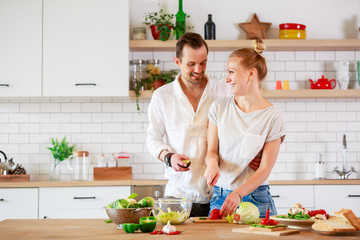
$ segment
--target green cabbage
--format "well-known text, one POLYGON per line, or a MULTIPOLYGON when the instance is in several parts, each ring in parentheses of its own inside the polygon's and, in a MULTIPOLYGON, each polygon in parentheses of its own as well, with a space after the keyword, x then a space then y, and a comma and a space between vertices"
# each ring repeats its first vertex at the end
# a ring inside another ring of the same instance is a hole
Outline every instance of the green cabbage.
POLYGON ((255 224, 260 222, 260 213, 258 208, 253 204, 249 202, 243 202, 241 203, 240 203, 239 207, 236 211, 241 217, 241 223, 250 224, 255 224))
POLYGON ((170 220, 170 224, 172 224, 174 225, 183 223, 188 217, 189 216, 189 212, 187 210, 179 212, 180 211, 171 211, 171 209, 170 208, 166 209, 169 211, 167 212, 162 211, 159 207, 159 213, 155 216, 158 222, 164 225, 166 225, 169 220, 170 220))

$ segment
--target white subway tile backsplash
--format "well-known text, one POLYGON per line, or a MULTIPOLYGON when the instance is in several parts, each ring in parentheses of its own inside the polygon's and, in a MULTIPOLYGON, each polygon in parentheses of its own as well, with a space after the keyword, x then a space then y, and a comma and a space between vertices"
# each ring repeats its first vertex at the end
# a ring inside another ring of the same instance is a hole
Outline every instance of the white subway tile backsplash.
POLYGON ((299 121, 316 121, 316 113, 314 112, 296 112, 296 120, 299 121))
POLYGON ((39 145, 37 144, 19 144, 19 153, 28 154, 35 153, 39 153, 39 145))
POLYGON ((315 51, 315 60, 318 61, 334 61, 335 59, 335 52, 333 51, 315 51))
POLYGON ((20 126, 20 132, 23 133, 39 133, 40 131, 40 124, 38 123, 32 123, 28 124, 22 124, 18 125, 20 126))
POLYGON ((23 113, 24 114, 20 113, 15 113, 17 114, 10 113, 9 116, 9 122, 18 123, 25 123, 29 122, 29 114, 23 113))
POLYGON ((91 113, 91 121, 94 122, 112 122, 112 114, 110 113, 91 113))
POLYGON ((263 57, 264 56, 266 61, 268 62, 271 61, 275 61, 275 52, 273 51, 264 51, 263 53, 263 57))
POLYGON ((102 132, 107 133, 118 133, 122 132, 123 129, 122 124, 123 123, 103 123, 102 126, 102 132))
POLYGON ((59 103, 41 103, 40 106, 40 112, 60 112, 61 110, 60 106, 62 105, 59 103))
POLYGON ((113 122, 132 122, 133 120, 133 114, 131 113, 114 113, 113 116, 113 122))
POLYGON ((286 66, 286 71, 305 71, 305 62, 286 62, 285 68, 286 66))
POLYGON ((42 143, 46 144, 50 142, 50 135, 48 134, 30 134, 30 140, 29 138, 30 143, 42 143))
POLYGON ((336 119, 336 112, 317 112, 316 115, 316 120, 320 122, 327 122, 331 121, 332 122, 336 121, 337 117, 336 119))
MULTIPOLYGON (((291 81, 295 81, 295 73, 293 72, 275 72, 275 79, 278 80, 279 80, 283 82, 285 80, 291 81)), ((297 88, 292 85, 292 89, 296 89, 297 88)), ((290 86, 290 83, 289 84, 290 86)))
POLYGON ((307 125, 307 131, 310 132, 325 131, 326 131, 326 125, 322 122, 308 122, 307 125))
POLYGON ((275 60, 278 61, 294 61, 295 59, 295 52, 291 51, 279 51, 275 52, 275 60))
POLYGON ((306 103, 304 102, 286 102, 286 111, 292 112, 290 111, 298 112, 302 112, 306 111, 306 103))
POLYGON ((102 109, 101 104, 102 103, 83 103, 82 106, 82 112, 101 112, 102 109))
POLYGON ((285 66, 285 62, 278 62, 268 61, 267 63, 268 71, 273 71, 275 72, 280 71, 284 71, 286 70, 285 66))
POLYGON ((74 122, 87 123, 91 122, 91 113, 71 113, 71 122, 74 122))
POLYGON ((30 113, 30 123, 46 123, 50 121, 50 114, 48 113, 30 113))
POLYGON ((18 133, 19 131, 19 124, 0 124, 0 132, 3 133, 18 133))
MULTIPOLYGON (((135 133, 115 133, 117 134, 112 134, 112 135, 113 142, 120 143, 127 143, 138 142, 134 140, 133 135, 135 135, 135 133)), ((145 141, 144 140, 143 138, 141 142, 145 141)))
POLYGON ((295 60, 298 61, 314 61, 315 59, 315 55, 314 51, 295 51, 295 60))
POLYGON ((31 112, 38 112, 40 111, 40 107, 39 103, 22 103, 18 104, 20 105, 20 110, 18 110, 22 113, 31 112))
POLYGON ((81 124, 81 132, 84 133, 98 133, 102 131, 102 124, 100 123, 85 123, 81 124))
POLYGON ((335 60, 338 61, 354 61, 356 57, 356 56, 354 51, 336 51, 335 54, 335 60))
POLYGON ((103 103, 102 106, 102 112, 110 112, 112 113, 121 112, 123 111, 122 107, 122 103, 103 103))
POLYGON ((9 143, 18 143, 16 144, 25 143, 29 143, 29 134, 10 134, 9 137, 9 143))
POLYGON ((45 123, 40 125, 40 132, 43 133, 59 133, 61 132, 61 128, 59 124, 55 123, 49 123, 45 124, 45 123))
POLYGON ((123 151, 133 153, 144 153, 144 149, 143 144, 133 143, 124 143, 123 146, 123 151))
POLYGON ((73 112, 78 113, 76 112, 81 112, 81 103, 61 103, 61 112, 69 112, 69 113, 73 112))
POLYGON ((143 124, 141 123, 123 123, 123 132, 142 132, 144 131, 143 124))
POLYGON ((55 123, 70 122, 71 117, 70 113, 50 113, 50 122, 55 123))
POLYGON ((152 163, 154 164, 144 164, 144 170, 143 168, 144 173, 149 173, 156 174, 163 173, 164 171, 164 169, 163 164, 156 164, 152 163))
POLYGON ((313 111, 317 112, 322 111, 320 112, 325 111, 326 111, 326 102, 307 102, 306 105, 306 110, 309 111, 313 111))
POLYGON ((345 112, 346 110, 346 103, 344 102, 329 102, 326 104, 327 110, 328 111, 332 111, 345 112))
POLYGON ((347 131, 360 131, 360 122, 348 122, 346 123, 347 127, 347 131))
POLYGON ((159 59, 161 63, 165 61, 173 60, 175 56, 175 52, 173 51, 164 51, 160 52, 154 52, 153 54, 153 58, 155 59, 159 59))
MULTIPOLYGON (((215 51, 214 53, 213 51, 214 57, 214 61, 220 61, 227 62, 231 53, 230 51, 215 51)), ((207 69, 211 71, 215 71, 211 68, 210 69, 208 65, 207 68, 207 69)))
MULTIPOLYGON (((318 62, 306 62, 305 65, 305 70, 308 71, 323 71, 327 68, 324 67, 326 67, 325 62, 320 62, 320 61, 318 62)), ((316 80, 318 79, 314 79, 312 80, 316 80)), ((321 74, 323 74, 322 72, 321 74)))
POLYGON ((336 115, 337 116, 336 119, 338 121, 356 121, 357 118, 356 113, 357 112, 337 112, 336 115))

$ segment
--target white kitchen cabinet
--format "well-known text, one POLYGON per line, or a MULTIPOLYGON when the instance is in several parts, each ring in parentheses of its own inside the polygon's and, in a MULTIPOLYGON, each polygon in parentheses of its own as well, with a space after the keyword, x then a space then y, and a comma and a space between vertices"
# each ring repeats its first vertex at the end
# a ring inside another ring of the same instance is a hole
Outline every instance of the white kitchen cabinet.
POLYGON ((314 209, 314 185, 270 185, 270 191, 276 206, 278 214, 287 214, 289 209, 293 207, 294 203, 301 203, 305 208, 310 209, 314 209))
POLYGON ((39 188, 39 218, 108 218, 104 207, 111 202, 117 200, 115 199, 123 198, 130 195, 130 186, 119 186, 115 187, 59 187, 39 188))
POLYGON ((325 209, 329 214, 333 214, 335 211, 339 211, 343 208, 352 209, 357 216, 360 216, 360 185, 315 185, 315 209, 325 209))
POLYGON ((127 0, 44 0, 43 41, 43 96, 128 96, 129 92, 129 1, 127 0))
POLYGON ((0 188, 0 221, 7 219, 38 219, 38 188, 0 188))
POLYGON ((41 91, 42 51, 42 0, 0 0, 0 89, 0 97, 6 97, 41 96, 41 91))

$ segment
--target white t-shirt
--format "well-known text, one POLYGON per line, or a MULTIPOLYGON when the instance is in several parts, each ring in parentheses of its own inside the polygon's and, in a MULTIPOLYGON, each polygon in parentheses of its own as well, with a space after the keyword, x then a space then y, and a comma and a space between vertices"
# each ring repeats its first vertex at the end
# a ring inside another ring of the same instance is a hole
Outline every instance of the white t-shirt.
POLYGON ((203 93, 196 112, 183 91, 178 79, 179 74, 174 82, 165 85, 155 91, 152 97, 148 110, 149 123, 146 142, 149 151, 153 157, 157 159, 161 151, 165 149, 171 152, 183 154, 189 157, 191 162, 190 170, 186 172, 176 172, 171 168, 165 166, 165 177, 169 179, 168 183, 165 190, 165 195, 181 198, 185 197, 197 203, 208 203, 211 197, 204 175, 206 167, 205 160, 207 144, 208 111, 212 102, 217 99, 231 95, 224 81, 209 80, 203 93))
MULTIPOLYGON (((247 180, 255 172, 248 165, 257 155, 260 156, 265 143, 285 136, 284 127, 284 121, 280 109, 274 105, 261 110, 249 113, 245 113, 238 108, 236 104, 233 96, 231 97, 214 101, 209 110, 209 120, 218 127, 220 170, 220 177, 216 185, 230 190, 234 190, 247 180)), ((263 185, 268 184, 268 179, 262 184, 263 185)))

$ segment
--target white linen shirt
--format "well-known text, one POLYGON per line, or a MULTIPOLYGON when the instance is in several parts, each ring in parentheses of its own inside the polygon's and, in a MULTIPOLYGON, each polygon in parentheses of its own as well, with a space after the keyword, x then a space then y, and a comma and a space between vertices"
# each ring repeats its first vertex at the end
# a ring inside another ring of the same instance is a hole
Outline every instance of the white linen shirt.
POLYGON ((165 196, 171 196, 179 198, 185 197, 197 203, 209 203, 211 196, 204 175, 206 167, 205 160, 207 144, 208 111, 213 100, 223 97, 229 96, 229 91, 224 81, 208 80, 207 85, 202 95, 196 113, 180 85, 179 74, 174 81, 161 87, 154 92, 150 103, 148 109, 149 126, 148 126, 146 143, 149 151, 154 158, 159 159, 159 154, 164 150, 185 155, 190 158, 191 163, 190 170, 185 172, 177 172, 164 164, 165 168, 165 177, 169 180, 165 190, 165 196))
MULTIPOLYGON (((264 144, 279 138, 283 139, 285 135, 284 125, 285 125, 280 109, 275 105, 253 112, 245 113, 238 108, 236 104, 233 96, 231 97, 214 101, 209 110, 209 121, 218 126, 219 152, 219 160, 220 177, 216 185, 229 190, 234 190, 242 184, 253 175, 255 171, 248 165, 256 156, 261 157, 264 144)), ((268 178, 260 185, 269 185, 268 178)))

